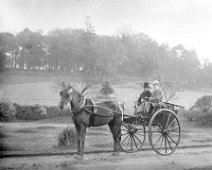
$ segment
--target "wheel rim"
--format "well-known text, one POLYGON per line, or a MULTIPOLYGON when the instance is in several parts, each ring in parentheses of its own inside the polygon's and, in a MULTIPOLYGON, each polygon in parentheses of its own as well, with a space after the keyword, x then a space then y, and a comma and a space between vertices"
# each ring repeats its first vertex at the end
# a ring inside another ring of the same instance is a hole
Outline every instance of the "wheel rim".
POLYGON ((121 131, 122 136, 121 137, 120 147, 122 151, 129 152, 135 152, 141 149, 142 145, 144 144, 145 138, 145 126, 132 123, 126 123, 122 122, 121 131))
POLYGON ((154 114, 150 121, 149 126, 149 138, 150 144, 155 152, 161 155, 169 155, 173 153, 179 145, 181 133, 180 125, 178 119, 176 115, 172 110, 166 109, 161 109, 154 114))

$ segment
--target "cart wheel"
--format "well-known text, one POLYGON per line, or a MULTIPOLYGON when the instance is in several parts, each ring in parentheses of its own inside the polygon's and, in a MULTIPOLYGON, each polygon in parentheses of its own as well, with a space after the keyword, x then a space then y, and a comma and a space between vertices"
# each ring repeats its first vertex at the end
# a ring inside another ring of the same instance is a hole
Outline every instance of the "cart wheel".
POLYGON ((179 121, 176 115, 172 110, 166 109, 161 109, 157 111, 156 111, 150 120, 149 125, 149 140, 150 144, 155 152, 161 155, 169 155, 173 153, 175 151, 179 144, 181 135, 181 131, 179 121))
POLYGON ((120 143, 120 147, 122 151, 127 152, 131 152, 129 153, 135 152, 141 149, 141 148, 144 143, 146 135, 145 127, 146 126, 133 123, 128 123, 122 122, 121 129, 121 134, 122 134, 120 143))

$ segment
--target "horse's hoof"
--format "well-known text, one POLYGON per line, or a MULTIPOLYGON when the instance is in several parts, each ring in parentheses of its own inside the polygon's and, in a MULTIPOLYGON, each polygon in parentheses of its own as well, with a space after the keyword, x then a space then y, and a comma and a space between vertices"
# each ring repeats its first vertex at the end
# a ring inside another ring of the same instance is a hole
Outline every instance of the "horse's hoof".
POLYGON ((119 156, 119 152, 114 152, 110 155, 115 156, 119 156))

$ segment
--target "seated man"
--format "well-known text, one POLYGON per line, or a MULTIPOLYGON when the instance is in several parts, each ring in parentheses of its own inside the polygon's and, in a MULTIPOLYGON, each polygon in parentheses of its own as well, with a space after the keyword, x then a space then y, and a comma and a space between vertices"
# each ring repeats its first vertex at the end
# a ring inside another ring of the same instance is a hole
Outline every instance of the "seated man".
POLYGON ((146 109, 149 115, 150 115, 154 108, 161 102, 162 102, 163 96, 162 90, 160 89, 160 85, 158 81, 156 80, 154 80, 152 84, 153 84, 154 91, 152 93, 150 97, 147 97, 145 98, 147 101, 145 105, 146 107, 146 109))
POLYGON ((144 82, 143 88, 144 88, 143 92, 141 93, 139 98, 138 99, 136 104, 137 106, 135 108, 135 114, 133 115, 141 115, 144 111, 145 113, 145 105, 146 99, 144 98, 149 98, 151 96, 150 87, 149 89, 149 84, 148 82, 144 82))

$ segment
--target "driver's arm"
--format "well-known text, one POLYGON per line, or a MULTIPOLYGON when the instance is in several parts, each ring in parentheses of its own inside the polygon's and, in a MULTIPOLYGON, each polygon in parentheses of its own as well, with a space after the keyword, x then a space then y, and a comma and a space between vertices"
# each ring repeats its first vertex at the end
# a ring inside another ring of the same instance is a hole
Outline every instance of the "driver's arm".
POLYGON ((141 99, 143 99, 143 91, 137 101, 137 105, 140 105, 141 103, 141 99))

